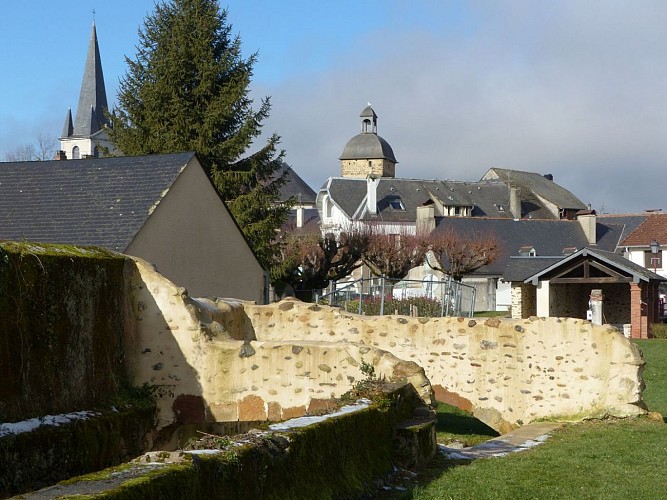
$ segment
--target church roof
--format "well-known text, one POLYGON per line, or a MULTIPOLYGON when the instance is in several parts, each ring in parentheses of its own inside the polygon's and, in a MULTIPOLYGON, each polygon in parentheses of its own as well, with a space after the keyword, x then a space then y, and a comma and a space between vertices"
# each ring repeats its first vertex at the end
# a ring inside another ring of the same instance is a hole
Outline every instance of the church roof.
POLYGON ((124 251, 160 202, 167 194, 181 172, 195 157, 193 152, 176 154, 61 161, 23 162, 5 162, 0 169, 0 239, 8 240, 100 246, 116 251, 124 251))
POLYGON ((387 159, 397 164, 392 148, 386 140, 374 133, 363 132, 350 139, 347 143, 339 160, 360 159, 387 159))
POLYGON ((89 137, 109 123, 105 114, 108 110, 107 99, 95 24, 94 21, 90 38, 76 115, 73 125, 72 133, 64 137, 76 136, 89 137))

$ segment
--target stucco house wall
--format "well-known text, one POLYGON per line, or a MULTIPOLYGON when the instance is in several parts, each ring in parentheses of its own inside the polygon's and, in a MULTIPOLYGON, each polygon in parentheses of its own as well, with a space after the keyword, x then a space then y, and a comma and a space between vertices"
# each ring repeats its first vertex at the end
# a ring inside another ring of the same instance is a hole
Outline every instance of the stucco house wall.
POLYGON ((160 272, 174 282, 186 287, 191 296, 202 296, 233 297, 260 302, 264 302, 265 272, 250 249, 235 221, 219 198, 198 162, 195 157, 184 169, 124 252, 145 259, 154 264, 160 272))

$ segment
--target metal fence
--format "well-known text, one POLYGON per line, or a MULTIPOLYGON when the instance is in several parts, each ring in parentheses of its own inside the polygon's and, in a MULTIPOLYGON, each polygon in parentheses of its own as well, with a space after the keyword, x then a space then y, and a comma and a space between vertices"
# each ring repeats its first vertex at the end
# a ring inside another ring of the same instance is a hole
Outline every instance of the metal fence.
POLYGON ((472 317, 475 306, 475 288, 447 277, 440 280, 431 275, 423 280, 392 280, 388 278, 379 278, 361 279, 345 283, 331 284, 332 290, 315 295, 315 302, 338 306, 350 312, 369 315, 400 314, 404 315, 428 317, 457 316, 472 317))

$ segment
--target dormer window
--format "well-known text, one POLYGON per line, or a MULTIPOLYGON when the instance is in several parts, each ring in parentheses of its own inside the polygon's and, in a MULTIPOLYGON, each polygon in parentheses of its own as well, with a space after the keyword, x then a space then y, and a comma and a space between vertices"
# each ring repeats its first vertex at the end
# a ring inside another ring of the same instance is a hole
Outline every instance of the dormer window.
POLYGON ((533 257, 537 256, 535 248, 532 246, 521 246, 519 250, 519 255, 525 257, 533 257))
POLYGON ((405 211, 405 208, 401 199, 394 199, 389 201, 389 206, 394 210, 401 211, 405 211))

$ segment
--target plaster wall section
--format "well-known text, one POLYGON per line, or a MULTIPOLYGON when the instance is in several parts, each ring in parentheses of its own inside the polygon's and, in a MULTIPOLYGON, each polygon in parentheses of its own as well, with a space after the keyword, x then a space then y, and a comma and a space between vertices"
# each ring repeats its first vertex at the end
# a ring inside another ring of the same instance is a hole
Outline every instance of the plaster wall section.
POLYGON ((333 399, 350 390, 354 383, 368 376, 361 370, 363 362, 371 365, 377 375, 389 381, 408 381, 421 391, 428 404, 432 390, 422 368, 415 363, 401 360, 392 354, 375 346, 342 342, 338 339, 318 339, 317 343, 305 339, 281 338, 256 340, 253 328, 244 309, 249 303, 231 300, 192 299, 185 291, 159 274, 151 264, 137 259, 126 277, 132 311, 128 316, 125 341, 129 375, 133 385, 147 384, 155 388, 159 413, 158 430, 176 424, 188 424, 231 421, 283 420, 330 407, 333 399))
POLYGON ((259 339, 276 341, 298 337, 310 341, 338 341, 360 343, 389 351, 399 358, 412 361, 423 367, 435 391, 437 399, 461 407, 501 432, 541 419, 576 420, 607 415, 624 416, 644 413, 641 392, 643 385, 641 373, 644 362, 638 349, 613 328, 596 326, 585 320, 535 317, 517 320, 491 318, 483 322, 461 318, 411 318, 398 316, 368 317, 345 313, 338 309, 289 301, 276 304, 264 306, 244 305, 256 334, 259 339))

